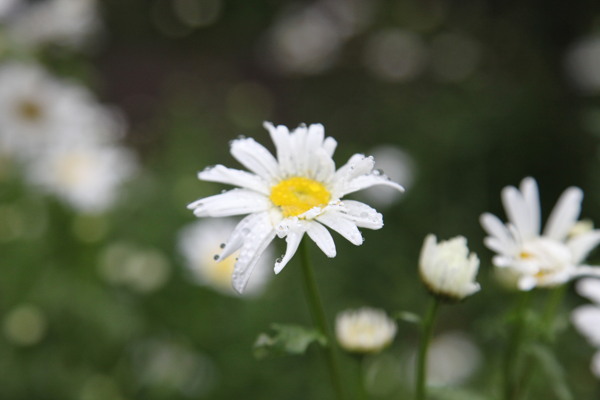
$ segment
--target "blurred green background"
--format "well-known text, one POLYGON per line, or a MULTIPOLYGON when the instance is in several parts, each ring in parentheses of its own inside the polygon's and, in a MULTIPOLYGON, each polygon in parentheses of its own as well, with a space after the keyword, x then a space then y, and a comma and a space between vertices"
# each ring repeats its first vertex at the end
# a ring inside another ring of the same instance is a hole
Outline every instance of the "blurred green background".
MULTIPOLYGON (((318 281, 331 323, 338 311, 367 304, 394 314, 399 311, 423 312, 429 297, 418 279, 417 263, 422 241, 430 231, 443 239, 463 234, 482 261, 478 278, 483 290, 462 304, 442 309, 436 333, 462 331, 477 350, 478 368, 435 398, 495 399, 499 366, 505 338, 505 314, 515 295, 500 288, 493 278, 490 251, 484 248, 478 216, 487 210, 505 219, 500 200, 501 187, 518 184, 525 175, 537 178, 545 218, 563 189, 574 184, 585 191, 582 218, 600 219, 599 141, 600 125, 600 2, 510 1, 323 0, 290 2, 267 0, 105 0, 97 3, 101 28, 78 52, 58 46, 47 46, 31 55, 58 76, 69 77, 90 88, 102 102, 121 110, 129 125, 123 142, 137 153, 141 170, 122 190, 120 202, 104 214, 80 214, 53 198, 32 190, 9 161, 0 166, 0 291, 0 399, 158 400, 163 399, 323 399, 331 397, 324 365, 315 345, 306 355, 255 360, 252 343, 272 322, 310 324, 296 259, 269 282, 263 294, 249 299, 228 296, 189 280, 178 246, 178 231, 196 219, 185 206, 200 197, 216 194, 225 187, 196 180, 196 172, 211 164, 240 167, 228 152, 228 142, 243 134, 273 148, 262 121, 294 127, 301 123, 323 123, 327 133, 339 142, 334 158, 339 167, 354 153, 370 153, 376 146, 389 145, 402 150, 410 161, 402 171, 408 191, 396 202, 376 206, 384 215, 385 227, 379 231, 363 231, 366 242, 359 248, 334 235, 339 255, 331 261, 310 244, 318 281), (156 280, 146 283, 147 271, 128 279, 106 279, 106 265, 124 263, 131 253, 144 255, 144 263, 158 263, 156 280)), ((416 347, 419 332, 413 325, 400 321, 396 341, 385 353, 360 361, 344 355, 346 381, 350 392, 363 378, 373 399, 407 398, 412 378, 410 358, 416 347)), ((575 399, 599 398, 598 383, 588 369, 593 350, 568 324, 568 311, 585 300, 570 291, 563 307, 565 329, 555 346, 575 399)), ((534 375, 535 398, 558 398, 542 373, 534 375)), ((19 51, 4 53, 4 60, 24 57, 19 51)), ((283 251, 283 240, 275 241, 276 255, 283 251)), ((589 263, 600 261, 594 252, 589 263)))

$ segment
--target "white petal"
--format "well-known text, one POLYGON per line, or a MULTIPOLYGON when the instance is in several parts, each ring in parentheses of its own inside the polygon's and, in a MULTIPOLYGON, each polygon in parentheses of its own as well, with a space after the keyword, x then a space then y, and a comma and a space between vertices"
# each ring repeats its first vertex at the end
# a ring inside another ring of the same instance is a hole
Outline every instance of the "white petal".
POLYGON ((245 138, 232 141, 230 150, 232 155, 244 166, 267 181, 270 181, 279 174, 279 169, 277 161, 266 148, 251 138, 245 138))
POLYGON ((364 242, 362 236, 355 223, 347 218, 344 214, 334 211, 329 211, 318 217, 317 220, 337 232, 352 243, 356 245, 360 245, 364 242))
POLYGON ((600 346, 600 309, 596 306, 587 304, 576 308, 571 314, 571 320, 578 331, 581 332, 592 345, 596 346, 600 346))
POLYGON ((383 175, 365 175, 355 178, 339 189, 341 190, 335 192, 336 197, 340 198, 348 194, 368 188, 372 186, 378 185, 382 185, 391 187, 400 191, 400 192, 404 192, 404 188, 397 183, 390 180, 387 176, 383 175))
POLYGON ((290 135, 288 128, 282 125, 274 126, 269 122, 265 122, 264 127, 269 131, 271 138, 275 145, 276 149, 277 158, 279 165, 281 177, 289 176, 293 173, 294 169, 293 156, 293 152, 290 135))
POLYGON ((287 245, 286 248, 286 252, 284 256, 276 261, 275 264, 274 270, 276 274, 280 273, 282 269, 286 266, 296 252, 304 234, 304 231, 300 230, 292 230, 287 233, 286 240, 287 245))
POLYGON ((583 198, 583 193, 581 189, 575 187, 571 187, 564 191, 553 210, 545 226, 544 235, 545 236, 558 240, 563 240, 567 235, 574 224, 575 224, 580 213, 581 206, 581 202, 583 198))
POLYGON ((576 286, 576 290, 578 294, 585 297, 599 305, 600 305, 600 279, 594 278, 584 278, 577 281, 576 286))
POLYGON ((318 148, 315 152, 313 156, 313 161, 315 166, 313 171, 311 171, 314 179, 320 182, 327 182, 331 180, 335 173, 335 164, 331 156, 322 148, 318 148))
POLYGON ((218 258, 222 260, 228 257, 240 248, 243 244, 244 240, 250 233, 253 226, 261 223, 265 218, 265 213, 254 213, 245 217, 238 223, 229 237, 224 248, 218 258))
POLYGON ((505 247, 509 247, 510 245, 514 245, 514 239, 507 227, 499 220, 496 216, 489 213, 484 213, 480 218, 480 222, 482 226, 487 233, 492 236, 498 239, 505 247))
POLYGON ((383 228, 383 216, 371 207, 361 202, 350 200, 344 200, 343 205, 347 211, 347 217, 353 221, 358 227, 361 227, 375 230, 383 228))
POLYGON ((336 256, 336 249, 335 244, 331 235, 329 231, 322 225, 316 221, 312 221, 309 225, 307 232, 308 235, 326 255, 328 257, 332 258, 336 256))
POLYGON ((512 247, 507 247, 505 243, 498 239, 497 237, 490 236, 485 238, 484 237, 484 242, 485 246, 489 248, 491 250, 496 252, 500 254, 508 255, 512 254, 511 249, 512 251, 512 247))
POLYGON ((234 189, 224 193, 200 199, 188 205, 188 208, 194 210, 194 214, 199 217, 220 217, 254 213, 267 210, 270 206, 270 200, 262 194, 244 189, 234 189))
POLYGON ((310 161, 309 152, 307 147, 308 131, 307 127, 304 125, 299 125, 291 134, 291 141, 293 152, 294 171, 296 174, 306 176, 310 166, 310 161))
POLYGON ((594 248, 600 244, 600 230, 596 230, 589 232, 578 235, 568 241, 567 244, 572 253, 573 261, 576 265, 577 264, 581 263, 594 248))
POLYGON ((526 177, 521 183, 520 189, 529 211, 530 219, 531 223, 531 227, 536 235, 540 234, 541 228, 541 214, 539 198, 539 193, 537 184, 535 180, 530 177, 526 177))
POLYGON ((581 265, 574 268, 570 271, 570 278, 585 277, 583 276, 590 277, 600 278, 600 267, 596 266, 585 265, 581 265))
POLYGON ((232 284, 235 290, 242 293, 251 275, 253 270, 261 256, 267 247, 275 237, 275 233, 267 213, 260 213, 261 218, 254 221, 254 225, 251 228, 251 230, 245 238, 236 262, 232 278, 232 284))
POLYGON ((518 280, 518 288, 523 291, 528 291, 533 289, 537 284, 537 280, 532 276, 527 275, 522 277, 518 280))
POLYGON ((501 195, 505 211, 511 224, 515 226, 517 230, 520 234, 523 240, 527 240, 537 236, 539 232, 536 232, 534 222, 535 217, 532 216, 527 203, 520 192, 514 186, 508 186, 503 189, 501 195))
POLYGON ((329 156, 332 157, 334 153, 337 146, 337 144, 336 140, 331 137, 327 137, 324 141, 323 143, 323 147, 329 156))
POLYGON ((228 168, 222 165, 216 165, 198 173, 198 178, 205 181, 218 182, 232 185, 256 191, 268 195, 270 194, 270 189, 268 184, 258 176, 248 172, 236 169, 228 168))

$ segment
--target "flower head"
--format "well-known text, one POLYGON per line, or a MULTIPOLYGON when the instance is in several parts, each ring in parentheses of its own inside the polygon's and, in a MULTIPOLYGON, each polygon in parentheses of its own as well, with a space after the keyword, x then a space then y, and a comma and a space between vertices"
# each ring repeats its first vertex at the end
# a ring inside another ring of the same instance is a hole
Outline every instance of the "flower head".
POLYGON ((219 258, 224 259, 236 251, 240 250, 233 274, 233 286, 238 292, 242 292, 260 256, 276 236, 286 239, 287 247, 285 254, 275 262, 275 272, 279 273, 294 255, 305 232, 328 257, 334 257, 337 251, 328 227, 337 232, 355 245, 362 245, 363 239, 358 228, 380 229, 383 225, 382 215, 364 203, 341 199, 346 195, 376 185, 387 185, 403 191, 402 187, 374 169, 374 159, 357 153, 343 166, 336 170, 332 156, 337 144, 333 138, 324 136, 324 128, 321 124, 302 125, 290 133, 285 126, 274 126, 270 123, 265 123, 276 148, 277 159, 264 147, 251 138, 235 139, 231 144, 231 154, 251 172, 228 168, 221 165, 208 168, 198 174, 200 180, 219 182, 240 187, 221 194, 197 200, 188 206, 199 217, 221 217, 248 214, 235 228, 219 258))
POLYGON ((550 287, 562 284, 575 277, 583 275, 600 275, 600 270, 592 267, 580 265, 590 251, 600 243, 600 230, 590 229, 582 229, 578 222, 583 194, 581 189, 574 187, 568 188, 561 196, 549 217, 542 234, 538 188, 535 179, 525 178, 521 183, 520 190, 511 186, 505 187, 502 192, 502 200, 509 221, 505 224, 492 214, 486 213, 481 216, 481 224, 490 236, 485 239, 486 246, 498 254, 492 259, 495 266, 502 268, 510 268, 516 273, 518 289, 529 290, 535 287, 550 287))
POLYGON ((375 353, 380 351, 389 345, 393 340, 397 331, 396 323, 386 315, 385 311, 366 307, 355 310, 347 310, 337 315, 335 328, 336 336, 342 348, 350 352, 365 353, 375 353))
POLYGON ((478 270, 479 262, 477 255, 473 253, 469 254, 466 240, 462 235, 438 244, 435 235, 431 234, 425 238, 420 257, 420 277, 430 292, 444 299, 453 301, 460 300, 478 291, 481 287, 474 280, 478 270))

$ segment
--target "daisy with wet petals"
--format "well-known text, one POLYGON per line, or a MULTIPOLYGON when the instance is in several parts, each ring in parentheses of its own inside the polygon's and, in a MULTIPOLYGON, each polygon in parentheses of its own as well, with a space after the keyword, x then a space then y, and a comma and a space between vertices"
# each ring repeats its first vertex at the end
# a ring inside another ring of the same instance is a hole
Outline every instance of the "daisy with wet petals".
POLYGON ((275 262, 275 272, 279 273, 294 255, 305 232, 329 258, 336 256, 336 248, 328 228, 334 230, 355 245, 362 245, 363 239, 358 228, 380 229, 383 225, 382 215, 366 204, 356 201, 341 199, 346 195, 376 185, 387 185, 402 191, 402 187, 374 169, 375 162, 372 157, 356 154, 343 166, 336 170, 332 156, 337 144, 333 138, 324 136, 324 129, 321 124, 303 125, 291 132, 284 126, 275 126, 270 123, 265 123, 276 148, 276 158, 264 147, 251 138, 240 138, 231 143, 231 154, 251 172, 228 168, 220 165, 208 168, 198 174, 199 179, 239 186, 224 193, 197 200, 188 206, 199 217, 221 217, 248 214, 235 228, 219 257, 223 259, 240 250, 233 274, 233 286, 238 292, 242 292, 260 256, 276 236, 287 239, 286 254, 275 262))
POLYGON ((517 278, 517 285, 520 290, 529 290, 535 287, 553 287, 566 282, 575 277, 585 275, 600 275, 600 268, 582 265, 583 260, 600 242, 600 230, 594 229, 582 231, 577 229, 583 194, 581 188, 569 187, 561 196, 549 217, 544 229, 541 233, 541 215, 537 182, 532 178, 526 178, 521 182, 520 190, 511 186, 505 187, 502 192, 502 200, 508 219, 508 223, 503 223, 493 215, 486 213, 481 216, 481 224, 489 235, 485 240, 486 246, 498 254, 492 259, 495 266, 512 270, 517 278))

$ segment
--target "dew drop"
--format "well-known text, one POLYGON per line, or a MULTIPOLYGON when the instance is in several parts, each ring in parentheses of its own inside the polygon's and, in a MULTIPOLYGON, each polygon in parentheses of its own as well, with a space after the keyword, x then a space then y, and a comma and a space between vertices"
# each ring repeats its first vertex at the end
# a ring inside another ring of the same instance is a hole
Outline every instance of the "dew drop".
POLYGON ((229 190, 223 189, 223 191, 222 189, 220 193, 223 194, 227 192, 229 190))
POLYGON ((222 249, 224 249, 226 245, 225 243, 221 243, 219 247, 222 249))
POLYGON ((282 262, 283 258, 283 256, 281 256, 277 258, 275 262, 277 263, 275 264, 280 264, 282 262))
POLYGON ((215 254, 213 257, 213 259, 216 261, 220 259, 218 258, 220 258, 218 254, 215 254))

